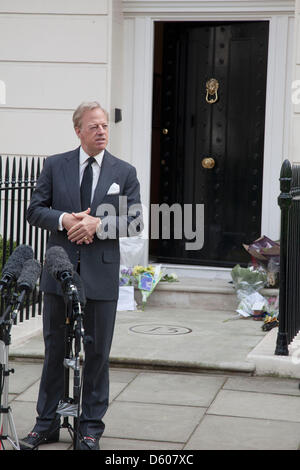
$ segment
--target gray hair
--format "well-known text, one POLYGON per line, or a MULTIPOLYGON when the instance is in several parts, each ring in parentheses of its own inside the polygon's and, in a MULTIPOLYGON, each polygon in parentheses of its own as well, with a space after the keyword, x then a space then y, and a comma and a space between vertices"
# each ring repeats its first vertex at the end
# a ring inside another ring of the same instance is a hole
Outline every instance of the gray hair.
POLYGON ((76 109, 73 114, 73 122, 74 128, 78 127, 79 129, 81 126, 81 122, 83 114, 87 111, 92 110, 98 108, 102 110, 105 114, 107 119, 108 119, 108 112, 103 108, 102 107, 99 102, 95 101, 91 101, 93 102, 82 102, 76 109))

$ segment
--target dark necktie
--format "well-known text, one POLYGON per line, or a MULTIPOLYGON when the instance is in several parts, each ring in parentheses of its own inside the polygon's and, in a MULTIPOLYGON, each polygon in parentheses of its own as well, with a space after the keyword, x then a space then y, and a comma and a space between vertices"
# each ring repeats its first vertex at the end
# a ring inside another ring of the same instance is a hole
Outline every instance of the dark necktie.
POLYGON ((85 168, 82 180, 80 189, 81 197, 81 208, 83 211, 90 207, 91 201, 91 195, 93 179, 93 175, 92 164, 95 160, 94 157, 89 157, 87 166, 85 168))

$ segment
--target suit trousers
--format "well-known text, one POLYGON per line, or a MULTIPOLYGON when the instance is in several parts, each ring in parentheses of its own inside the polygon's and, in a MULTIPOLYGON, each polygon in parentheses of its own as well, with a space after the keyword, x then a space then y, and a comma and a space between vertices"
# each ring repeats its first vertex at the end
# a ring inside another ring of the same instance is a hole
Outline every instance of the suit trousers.
MULTIPOLYGON (((109 401, 109 358, 115 322, 117 301, 103 301, 87 299, 83 315, 83 323, 85 335, 91 339, 84 346, 83 386, 82 391, 82 410, 80 418, 80 432, 84 435, 93 435, 97 437, 101 437, 105 426, 102 419, 107 410, 109 401)), ((52 294, 44 294, 43 329, 45 348, 45 359, 41 379, 37 407, 38 414, 34 431, 39 432, 48 430, 54 419, 59 401, 64 398, 65 388, 64 384, 65 368, 63 364, 66 350, 65 323, 66 311, 63 297, 52 294)), ((69 389, 72 390, 72 384, 69 389)))

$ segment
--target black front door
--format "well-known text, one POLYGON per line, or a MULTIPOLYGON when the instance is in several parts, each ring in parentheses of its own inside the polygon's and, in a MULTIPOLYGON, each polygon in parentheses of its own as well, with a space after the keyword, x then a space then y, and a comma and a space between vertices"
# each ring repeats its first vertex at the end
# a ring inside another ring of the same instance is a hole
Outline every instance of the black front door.
POLYGON ((230 266, 250 260, 242 245, 253 241, 261 235, 261 219, 266 85, 268 42, 268 22, 255 22, 207 23, 192 22, 156 23, 154 74, 151 203, 160 205, 164 203, 171 207, 176 203, 183 207, 193 206, 192 231, 196 229, 196 205, 204 205, 204 243, 201 249, 187 249, 186 243, 192 241, 183 235, 182 239, 177 239, 171 229, 171 238, 166 240, 160 233, 159 239, 150 241, 150 255, 158 260, 167 262, 216 266, 230 266))

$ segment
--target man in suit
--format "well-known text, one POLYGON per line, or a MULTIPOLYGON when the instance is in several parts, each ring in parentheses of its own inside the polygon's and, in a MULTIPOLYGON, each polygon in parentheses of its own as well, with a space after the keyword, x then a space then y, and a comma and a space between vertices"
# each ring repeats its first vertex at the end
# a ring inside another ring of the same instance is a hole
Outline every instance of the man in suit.
MULTIPOLYGON (((109 375, 108 360, 113 334, 119 287, 119 236, 135 235, 142 227, 139 183, 133 166, 111 155, 106 149, 108 141, 108 115, 97 102, 81 104, 74 113, 73 118, 74 129, 81 142, 80 147, 72 151, 52 156, 47 158, 31 199, 27 214, 27 218, 30 224, 51 231, 47 248, 58 245, 64 248, 76 271, 80 274, 87 300, 83 315, 85 334, 93 340, 85 345, 85 360, 82 397, 82 410, 80 418, 80 450, 99 450, 99 440, 104 430, 103 417, 108 407, 109 375)), ((23 440, 22 449, 27 449, 40 443, 53 442, 59 440, 59 424, 55 419, 58 402, 63 398, 64 386, 63 360, 65 352, 64 338, 65 306, 60 283, 43 270, 40 289, 44 292, 43 328, 45 347, 45 358, 37 405, 37 415, 36 423, 31 433, 23 440)))

